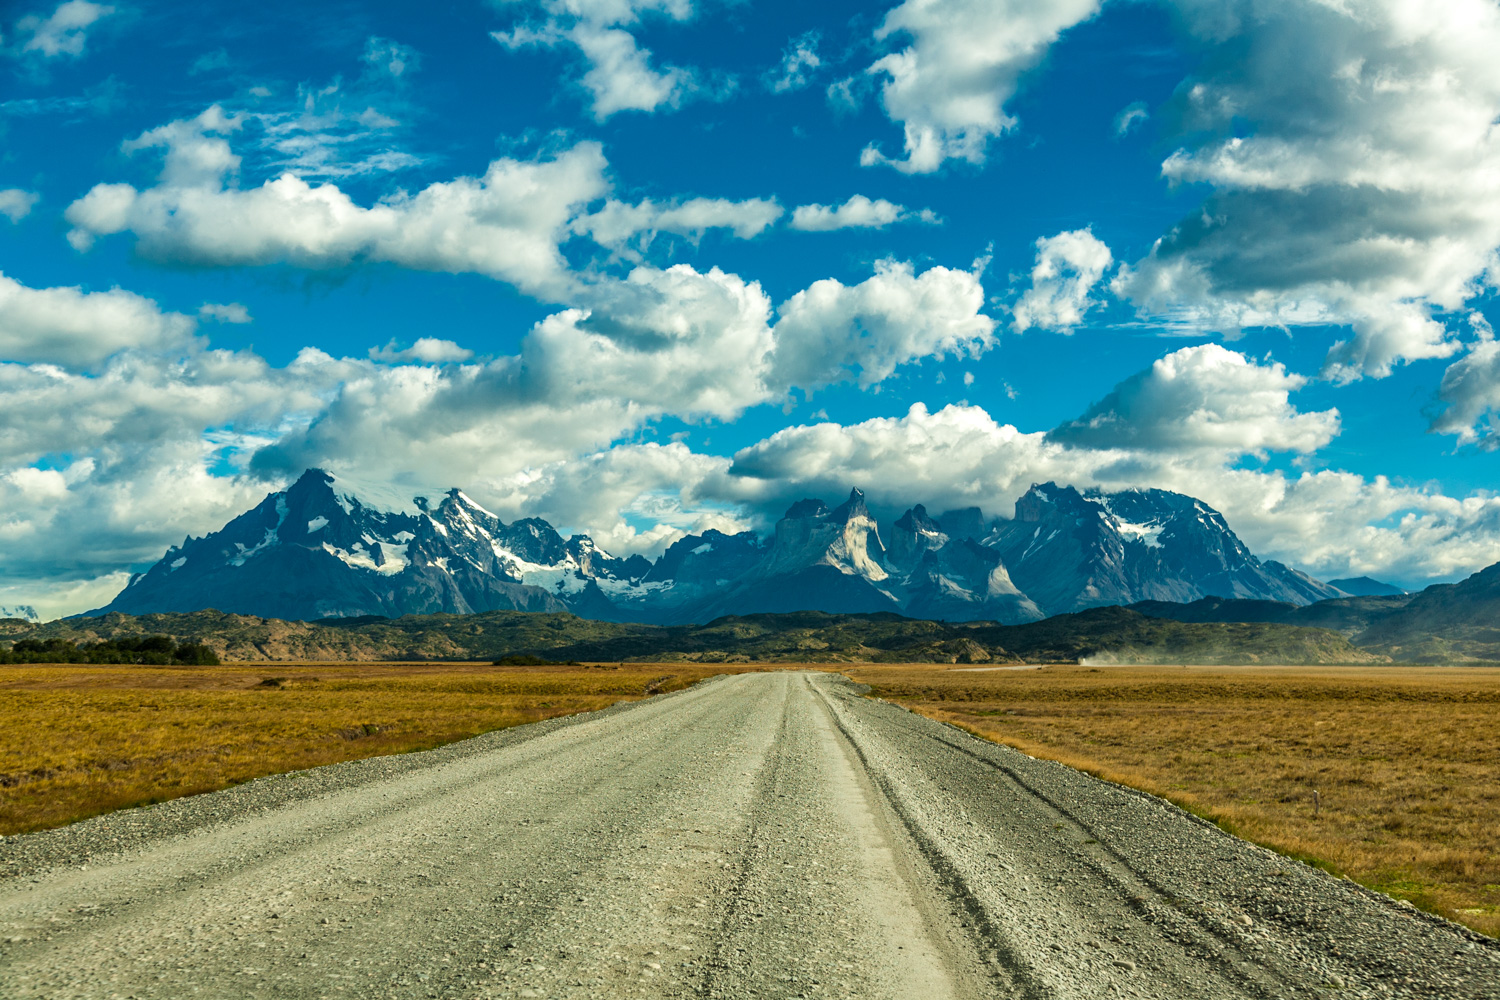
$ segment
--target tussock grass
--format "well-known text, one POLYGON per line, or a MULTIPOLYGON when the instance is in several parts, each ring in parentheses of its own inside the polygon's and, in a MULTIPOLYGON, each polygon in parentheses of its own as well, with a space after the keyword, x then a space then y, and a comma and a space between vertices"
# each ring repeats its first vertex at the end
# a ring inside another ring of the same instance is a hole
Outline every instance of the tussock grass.
POLYGON ((1500 932, 1500 670, 1480 668, 1383 667, 1048 667, 1038 670, 969 670, 873 666, 846 671, 882 696, 999 742, 1168 798, 1229 831, 1492 935, 1500 932))
POLYGON ((645 664, 505 667, 455 664, 280 664, 259 666, 171 667, 44 665, 0 666, 0 718, 6 720, 0 746, 0 833, 11 834, 53 827, 108 811, 219 789, 265 775, 348 760, 430 748, 497 729, 603 707, 677 689, 726 670, 723 666, 645 664))

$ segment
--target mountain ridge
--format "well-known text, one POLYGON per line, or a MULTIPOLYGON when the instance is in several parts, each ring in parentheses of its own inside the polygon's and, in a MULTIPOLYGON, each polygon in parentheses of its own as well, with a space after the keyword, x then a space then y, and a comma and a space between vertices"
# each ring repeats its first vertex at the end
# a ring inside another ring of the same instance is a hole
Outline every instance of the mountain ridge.
POLYGON ((590 620, 565 612, 534 613, 510 611, 289 621, 215 611, 135 616, 118 613, 39 624, 18 621, 0 622, 0 648, 23 639, 56 639, 81 644, 159 635, 206 645, 227 662, 430 660, 471 661, 523 655, 564 662, 670 661, 721 662, 900 662, 1010 664, 1083 661, 1157 663, 1380 663, 1387 659, 1353 647, 1345 638, 1328 630, 1271 624, 1179 623, 1110 606, 1012 626, 984 623, 960 625, 880 613, 839 615, 816 611, 728 616, 700 625, 663 626, 590 620))
POLYGON ((1300 605, 1345 594, 1284 564, 1256 558, 1215 510, 1196 498, 1160 490, 1086 491, 1053 483, 1035 484, 1016 502, 1016 518, 987 520, 977 507, 931 515, 921 503, 881 525, 856 487, 838 507, 810 497, 791 504, 768 537, 711 530, 682 537, 655 559, 613 556, 582 534, 565 539, 544 518, 524 517, 508 524, 455 487, 435 502, 421 495, 405 503, 385 489, 372 501, 368 490, 319 469, 309 469, 295 482, 203 538, 188 538, 131 581, 111 602, 85 615, 195 611, 207 608, 271 618, 306 620, 514 610, 577 613, 596 620, 671 625, 710 621, 726 615, 817 610, 840 613, 898 613, 908 617, 1020 624, 1093 607, 1147 600, 1189 601, 1208 596, 1278 600, 1300 605))

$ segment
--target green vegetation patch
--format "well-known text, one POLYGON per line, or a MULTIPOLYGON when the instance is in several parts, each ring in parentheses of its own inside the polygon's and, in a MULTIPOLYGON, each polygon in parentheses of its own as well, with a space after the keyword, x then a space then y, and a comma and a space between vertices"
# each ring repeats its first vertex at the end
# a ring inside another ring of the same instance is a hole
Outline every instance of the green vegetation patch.
POLYGON ((138 637, 123 637, 82 644, 58 637, 21 639, 13 643, 9 650, 0 650, 0 664, 37 664, 42 663, 75 664, 188 665, 220 665, 220 659, 213 649, 200 642, 177 643, 170 636, 153 635, 138 637))

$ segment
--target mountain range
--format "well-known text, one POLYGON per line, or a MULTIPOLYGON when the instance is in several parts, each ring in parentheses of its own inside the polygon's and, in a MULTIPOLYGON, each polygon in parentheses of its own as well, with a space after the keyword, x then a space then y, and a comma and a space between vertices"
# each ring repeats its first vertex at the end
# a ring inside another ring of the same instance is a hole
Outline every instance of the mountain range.
POLYGON ((507 523, 455 488, 438 500, 392 497, 312 468, 218 531, 173 547, 107 605, 88 614, 217 611, 292 620, 511 610, 571 613, 594 620, 656 624, 707 622, 723 616, 815 610, 833 613, 896 613, 913 618, 1017 624, 1093 607, 1148 601, 1188 603, 1206 597, 1268 601, 1297 606, 1350 595, 1283 564, 1256 558, 1214 509, 1190 496, 1153 489, 1085 493, 1052 483, 1034 485, 1017 503, 1014 519, 989 519, 976 507, 932 515, 920 503, 880 526, 857 488, 836 508, 814 498, 792 504, 768 538, 710 530, 679 539, 656 559, 611 556, 584 534, 565 539, 544 519, 529 517, 507 523))

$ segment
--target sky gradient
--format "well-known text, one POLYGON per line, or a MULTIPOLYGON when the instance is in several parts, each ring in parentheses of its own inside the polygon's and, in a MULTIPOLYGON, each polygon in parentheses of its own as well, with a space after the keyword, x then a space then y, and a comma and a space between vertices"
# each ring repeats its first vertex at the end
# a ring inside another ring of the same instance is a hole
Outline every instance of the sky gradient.
POLYGON ((865 490, 878 514, 974 505, 1002 517, 1032 482, 1173 488, 1216 506, 1254 550, 1325 578, 1367 574, 1409 587, 1458 578, 1500 559, 1500 498, 1493 492, 1500 351, 1492 333, 1500 249, 1500 6, 1492 0, 1368 0, 915 0, 885 5, 724 0, 503 0, 429 4, 168 3, 6 5, 0 42, 0 605, 33 604, 47 617, 98 607, 169 545, 214 529, 311 465, 405 492, 461 487, 503 517, 542 516, 615 552, 653 555, 688 530, 767 528, 792 499, 865 490))

